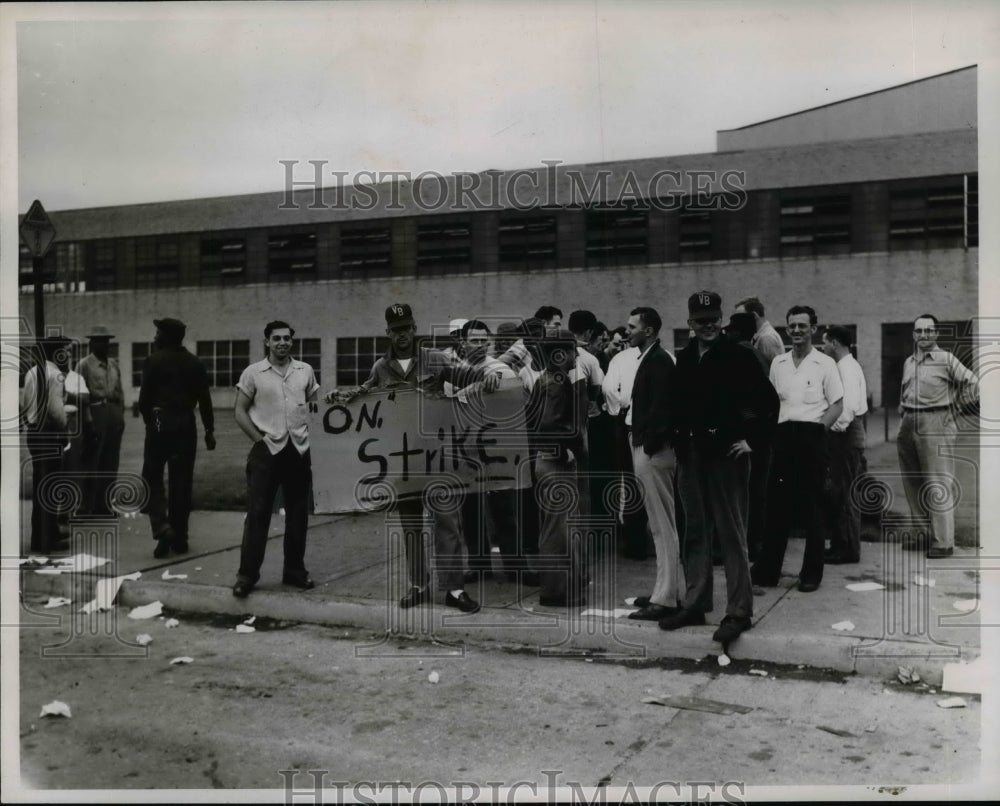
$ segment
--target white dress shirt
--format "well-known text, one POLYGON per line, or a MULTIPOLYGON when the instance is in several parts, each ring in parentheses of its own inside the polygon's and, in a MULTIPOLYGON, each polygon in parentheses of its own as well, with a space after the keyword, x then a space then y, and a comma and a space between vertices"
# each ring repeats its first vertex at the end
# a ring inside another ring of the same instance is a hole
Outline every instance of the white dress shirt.
POLYGON ((849 353, 837 361, 837 366, 843 386, 843 412, 830 429, 839 432, 844 432, 855 418, 867 413, 867 387, 862 368, 853 356, 849 353))
POLYGON ((843 387, 836 363, 828 356, 813 347, 796 368, 793 359, 793 352, 788 352, 775 358, 771 363, 770 380, 780 398, 778 424, 789 421, 819 423, 825 410, 844 397, 843 387))

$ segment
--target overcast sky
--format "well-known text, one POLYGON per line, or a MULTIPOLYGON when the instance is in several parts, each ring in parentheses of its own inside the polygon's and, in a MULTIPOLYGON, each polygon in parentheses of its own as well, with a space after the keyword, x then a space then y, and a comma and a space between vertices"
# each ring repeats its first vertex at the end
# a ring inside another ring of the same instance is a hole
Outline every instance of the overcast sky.
POLYGON ((17 137, 18 209, 23 212, 34 198, 55 209, 280 190, 285 179, 279 159, 328 160, 330 171, 463 171, 532 166, 553 158, 569 163, 713 151, 717 129, 732 128, 972 64, 1000 51, 1000 3, 984 2, 631 2, 231 4, 69 6, 31 11, 64 20, 17 22, 17 121, 5 134, 17 137))

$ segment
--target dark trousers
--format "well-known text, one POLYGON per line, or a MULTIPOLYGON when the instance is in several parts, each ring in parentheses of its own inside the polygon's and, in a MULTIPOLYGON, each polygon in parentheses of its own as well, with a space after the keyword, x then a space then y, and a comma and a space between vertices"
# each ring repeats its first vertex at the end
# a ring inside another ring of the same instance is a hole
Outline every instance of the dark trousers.
POLYGON ((746 540, 749 497, 750 457, 745 455, 738 458, 717 457, 695 448, 679 466, 678 485, 686 514, 685 530, 683 534, 683 556, 686 584, 682 605, 684 609, 704 613, 713 609, 713 568, 712 547, 713 535, 718 542, 725 566, 727 589, 726 615, 752 617, 753 600, 746 540))
POLYGON ((54 494, 50 477, 60 472, 63 466, 63 449, 66 443, 66 435, 60 431, 41 429, 27 431, 26 442, 32 464, 32 504, 30 548, 32 552, 45 553, 52 551, 59 540, 60 509, 57 505, 61 496, 54 494))
POLYGON ((498 490, 484 493, 467 492, 462 507, 462 528, 468 554, 468 565, 471 570, 490 570, 492 566, 488 521, 492 520, 494 541, 499 548, 506 570, 514 571, 523 556, 519 549, 518 528, 516 516, 517 490, 498 490))
POLYGON ((149 499, 145 510, 149 516, 154 540, 167 535, 169 526, 177 540, 186 540, 192 499, 193 472, 196 453, 197 435, 193 411, 161 417, 154 413, 146 427, 142 475, 149 488, 149 499), (164 484, 164 467, 168 471, 168 490, 164 484))
POLYGON ((284 575, 302 578, 306 575, 304 557, 308 519, 308 502, 312 479, 310 453, 300 454, 290 440, 278 454, 272 455, 263 440, 252 445, 246 464, 248 511, 244 526, 238 580, 254 584, 258 581, 267 543, 274 499, 280 485, 283 492, 286 510, 284 540, 284 575))
POLYGON ((805 529, 806 544, 802 567, 799 576, 800 582, 819 584, 823 578, 825 531, 822 514, 823 490, 826 462, 826 430, 820 423, 790 422, 778 424, 775 434, 768 502, 768 527, 762 553, 753 567, 754 582, 765 585, 776 585, 780 577, 790 530, 795 524, 805 529))
POLYGON ((830 551, 853 560, 860 558, 861 513, 851 492, 854 483, 860 474, 863 462, 864 430, 860 417, 857 417, 844 432, 830 432, 828 436, 829 462, 826 510, 829 527, 830 551))
POLYGON ((750 456, 749 503, 747 535, 748 554, 751 560, 755 560, 762 550, 767 522, 767 498, 773 454, 771 444, 755 447, 750 456))
POLYGON ((84 455, 85 469, 95 474, 86 481, 84 493, 84 508, 92 514, 103 516, 113 514, 108 497, 118 471, 121 445, 124 428, 124 411, 121 406, 104 403, 90 407, 92 427, 92 435, 89 440, 84 455))
POLYGON ((521 537, 520 549, 521 555, 526 558, 539 554, 539 543, 540 515, 535 491, 537 483, 535 461, 533 457, 530 461, 530 485, 517 490, 518 510, 519 521, 518 525, 521 537))
POLYGON ((426 546, 424 540, 423 502, 420 496, 401 500, 397 504, 396 510, 402 531, 410 585, 423 588, 429 586, 429 575, 426 546))
POLYGON ((536 461, 539 508, 541 518, 539 544, 539 552, 541 596, 556 599, 580 600, 583 594, 584 567, 583 562, 583 549, 579 535, 570 533, 569 518, 576 514, 579 502, 566 494, 566 486, 576 487, 578 483, 576 465, 540 455, 536 461))

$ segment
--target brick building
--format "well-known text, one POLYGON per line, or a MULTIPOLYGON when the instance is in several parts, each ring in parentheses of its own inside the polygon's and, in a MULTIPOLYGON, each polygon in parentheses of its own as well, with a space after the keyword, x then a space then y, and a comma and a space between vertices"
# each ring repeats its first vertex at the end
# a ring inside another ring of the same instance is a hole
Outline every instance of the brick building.
MULTIPOLYGON (((51 212, 60 239, 45 260, 46 322, 78 337, 99 322, 117 334, 118 354, 134 388, 153 335, 152 318, 172 315, 188 322, 187 345, 210 366, 216 405, 231 407, 234 383, 244 365, 262 356, 262 326, 268 319, 285 318, 297 329, 299 356, 315 364, 323 389, 362 381, 384 342, 383 310, 392 300, 412 303, 421 333, 433 333, 454 317, 489 316, 496 322, 530 315, 541 304, 590 309, 609 325, 621 324, 634 305, 652 304, 664 315, 664 346, 676 348, 686 341, 686 298, 701 287, 719 291, 728 309, 743 296, 759 295, 776 327, 792 303, 812 304, 823 323, 852 326, 875 405, 896 405, 903 357, 911 350, 910 321, 923 311, 933 311, 960 341, 978 310, 978 192, 976 70, 973 66, 718 134, 714 153, 569 166, 547 162, 521 170, 439 177, 433 175, 335 188, 330 164, 285 164, 288 189, 274 193, 51 212)), ((31 260, 21 253, 21 315, 32 321, 31 260)))

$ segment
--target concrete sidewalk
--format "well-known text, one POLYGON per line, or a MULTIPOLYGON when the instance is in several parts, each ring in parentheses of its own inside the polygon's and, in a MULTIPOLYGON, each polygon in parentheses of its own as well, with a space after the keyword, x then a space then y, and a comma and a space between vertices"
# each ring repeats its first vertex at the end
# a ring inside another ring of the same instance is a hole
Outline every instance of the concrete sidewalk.
MULTIPOLYGON (((537 590, 502 580, 502 574, 466 586, 471 596, 484 606, 479 613, 468 615, 444 606, 442 593, 421 607, 401 611, 396 604, 408 586, 400 538, 380 514, 311 517, 305 562, 318 586, 307 593, 281 584, 283 518, 275 516, 260 584, 246 600, 232 597, 244 516, 238 512, 194 512, 191 519, 190 554, 155 560, 147 519, 123 517, 112 526, 75 522, 72 553, 97 555, 112 560, 96 569, 80 573, 41 573, 46 569, 20 566, 23 607, 35 614, 66 614, 67 608, 41 609, 49 595, 71 598, 70 612, 92 599, 98 579, 140 572, 140 579, 123 583, 116 602, 129 608, 159 600, 170 611, 259 616, 284 620, 370 628, 374 638, 358 652, 395 652, 385 635, 410 635, 438 642, 427 651, 453 654, 464 642, 500 644, 555 655, 590 653, 629 658, 701 658, 721 652, 710 636, 725 612, 725 582, 722 567, 716 569, 715 606, 707 625, 664 633, 656 623, 628 621, 625 598, 649 593, 655 574, 655 560, 625 561, 606 551, 593 567, 586 609, 540 607, 537 590), (163 579, 164 572, 186 579, 163 579)), ((962 613, 954 603, 980 599, 976 549, 957 548, 954 558, 932 561, 893 542, 863 543, 860 564, 827 567, 821 588, 813 594, 799 593, 791 576, 755 599, 755 626, 730 647, 731 657, 892 677, 900 664, 914 667, 928 681, 939 685, 944 664, 979 657, 979 612, 962 613), (845 585, 874 581, 883 589, 851 592, 845 585), (832 625, 852 621, 854 630, 834 630, 832 625)), ((800 566, 803 540, 791 540, 784 568, 794 574, 800 566)), ((22 517, 30 514, 30 502, 23 502, 22 517)))

